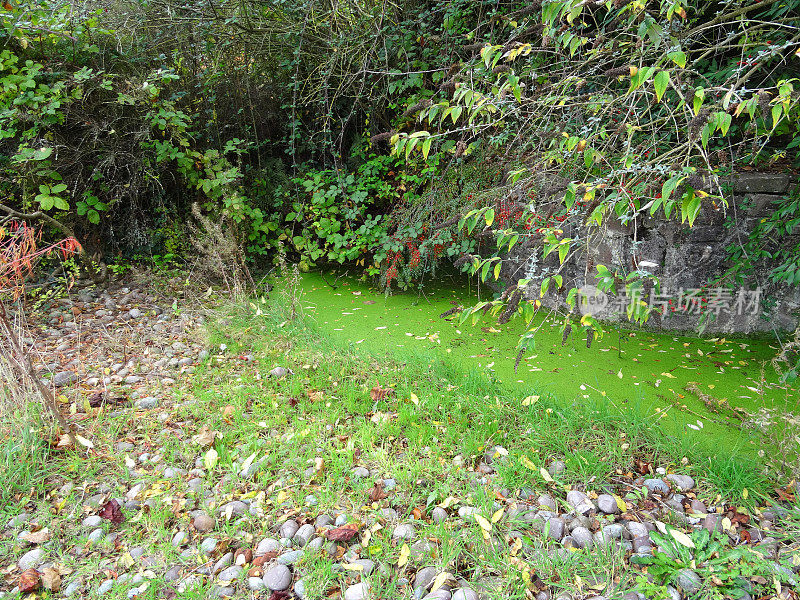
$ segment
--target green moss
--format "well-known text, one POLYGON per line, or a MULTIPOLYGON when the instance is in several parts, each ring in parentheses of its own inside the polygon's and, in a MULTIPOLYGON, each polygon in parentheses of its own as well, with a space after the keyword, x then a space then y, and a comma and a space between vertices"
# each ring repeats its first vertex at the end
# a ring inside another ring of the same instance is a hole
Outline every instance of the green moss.
POLYGON ((798 389, 781 384, 768 362, 776 351, 767 340, 717 337, 704 338, 611 328, 604 337, 587 348, 584 340, 571 336, 563 346, 558 322, 542 318, 535 348, 526 353, 515 374, 514 365, 521 324, 518 320, 502 326, 487 319, 475 325, 446 321, 438 316, 458 304, 470 305, 475 300, 466 287, 426 287, 423 294, 398 294, 389 296, 351 280, 339 279, 334 290, 317 274, 305 274, 303 281, 305 310, 321 330, 337 340, 397 356, 432 351, 465 372, 476 368, 524 397, 530 394, 550 394, 561 403, 604 401, 621 413, 635 411, 661 423, 666 432, 687 437, 687 441, 730 452, 736 449, 758 449, 763 440, 755 430, 743 428, 735 408, 751 413, 761 408, 796 411, 798 407, 798 389))

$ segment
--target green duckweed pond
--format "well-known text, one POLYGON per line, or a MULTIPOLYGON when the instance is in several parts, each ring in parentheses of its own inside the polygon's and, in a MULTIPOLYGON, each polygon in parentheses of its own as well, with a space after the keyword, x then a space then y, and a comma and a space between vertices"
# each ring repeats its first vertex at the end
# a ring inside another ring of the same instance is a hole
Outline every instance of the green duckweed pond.
POLYGON ((518 319, 501 326, 491 319, 459 324, 458 316, 443 319, 440 315, 458 305, 468 306, 476 301, 475 290, 463 285, 432 285, 419 292, 396 293, 389 295, 352 279, 306 272, 302 280, 304 310, 322 333, 340 341, 380 353, 387 352, 402 360, 404 355, 423 354, 440 357, 468 371, 477 370, 501 383, 509 392, 520 395, 520 402, 536 402, 536 396, 548 394, 562 404, 601 401, 619 411, 639 411, 671 433, 688 437, 688 442, 713 440, 721 450, 761 449, 763 441, 756 427, 741 426, 756 419, 759 412, 797 412, 800 399, 797 388, 782 383, 770 362, 777 352, 777 344, 767 339, 715 335, 700 337, 612 327, 588 348, 584 338, 572 335, 563 343, 558 321, 543 314, 534 347, 527 350, 515 372, 514 366, 522 323, 518 319))

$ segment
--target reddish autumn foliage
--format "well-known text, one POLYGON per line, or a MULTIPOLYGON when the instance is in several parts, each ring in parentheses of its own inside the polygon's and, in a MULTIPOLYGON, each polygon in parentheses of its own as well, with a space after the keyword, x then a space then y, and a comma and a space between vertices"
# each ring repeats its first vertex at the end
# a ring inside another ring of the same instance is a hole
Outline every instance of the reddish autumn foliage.
POLYGON ((111 499, 100 509, 99 515, 101 518, 109 520, 115 524, 120 524, 125 520, 119 504, 115 499, 111 499))

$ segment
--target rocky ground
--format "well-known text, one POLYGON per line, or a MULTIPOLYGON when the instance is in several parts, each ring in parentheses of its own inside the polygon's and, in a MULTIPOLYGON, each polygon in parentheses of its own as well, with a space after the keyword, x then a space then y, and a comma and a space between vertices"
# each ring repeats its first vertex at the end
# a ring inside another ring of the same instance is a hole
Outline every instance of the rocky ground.
MULTIPOLYGON (((568 476, 572 463, 557 456, 544 456, 541 469, 530 467, 525 485, 510 487, 510 464, 518 464, 515 449, 489 443, 478 455, 466 455, 458 449, 426 446, 419 451, 434 468, 422 477, 402 461, 415 458, 406 440, 404 450, 393 457, 373 444, 362 452, 341 438, 358 439, 358 430, 341 435, 339 418, 318 413, 320 431, 328 431, 331 447, 317 441, 300 443, 294 428, 313 418, 298 416, 263 424, 264 440, 237 439, 237 428, 301 402, 315 402, 318 389, 303 399, 290 398, 306 357, 276 369, 248 353, 233 354, 197 333, 201 319, 183 310, 182 298, 133 286, 82 292, 49 308, 32 334, 42 374, 60 390, 65 413, 91 447, 53 449, 53 463, 42 486, 19 492, 3 510, 0 538, 0 597, 207 598, 423 598, 443 600, 522 598, 573 600, 585 598, 766 598, 795 599, 800 555, 800 514, 795 507, 796 485, 786 486, 770 501, 746 510, 736 499, 711 496, 699 478, 680 472, 680 465, 636 464, 605 481, 578 481, 568 476), (258 410, 247 393, 238 404, 215 390, 216 378, 202 380, 213 398, 205 405, 191 382, 216 370, 241 388, 249 381, 276 402, 258 410), (347 445, 347 460, 335 464, 331 448, 347 445), (307 461, 286 452, 295 445, 308 449, 307 461)), ((361 422, 372 427, 397 416, 374 410, 361 422)), ((392 395, 391 390, 371 389, 375 406, 392 395)))

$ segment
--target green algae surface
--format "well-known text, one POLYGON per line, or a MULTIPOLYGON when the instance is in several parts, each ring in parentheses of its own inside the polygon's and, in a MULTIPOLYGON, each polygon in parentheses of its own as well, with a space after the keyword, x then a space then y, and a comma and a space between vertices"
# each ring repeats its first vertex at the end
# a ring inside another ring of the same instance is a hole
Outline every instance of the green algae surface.
POLYGON ((766 339, 714 336, 698 337, 613 328, 587 348, 585 339, 573 335, 563 344, 559 322, 542 314, 534 346, 525 353, 515 372, 514 366, 522 323, 519 319, 501 326, 491 319, 459 324, 458 315, 445 319, 439 315, 459 305, 470 306, 478 298, 464 285, 434 285, 421 292, 395 293, 389 296, 354 280, 306 272, 302 280, 304 311, 320 331, 336 340, 399 358, 413 354, 436 355, 468 372, 477 370, 501 383, 512 393, 518 393, 522 402, 537 402, 537 396, 548 394, 561 404, 601 401, 619 411, 637 411, 688 442, 706 446, 711 439, 721 452, 732 450, 761 450, 763 441, 755 429, 741 424, 753 420, 760 410, 797 412, 800 397, 796 388, 781 383, 770 362, 778 347, 766 339))

